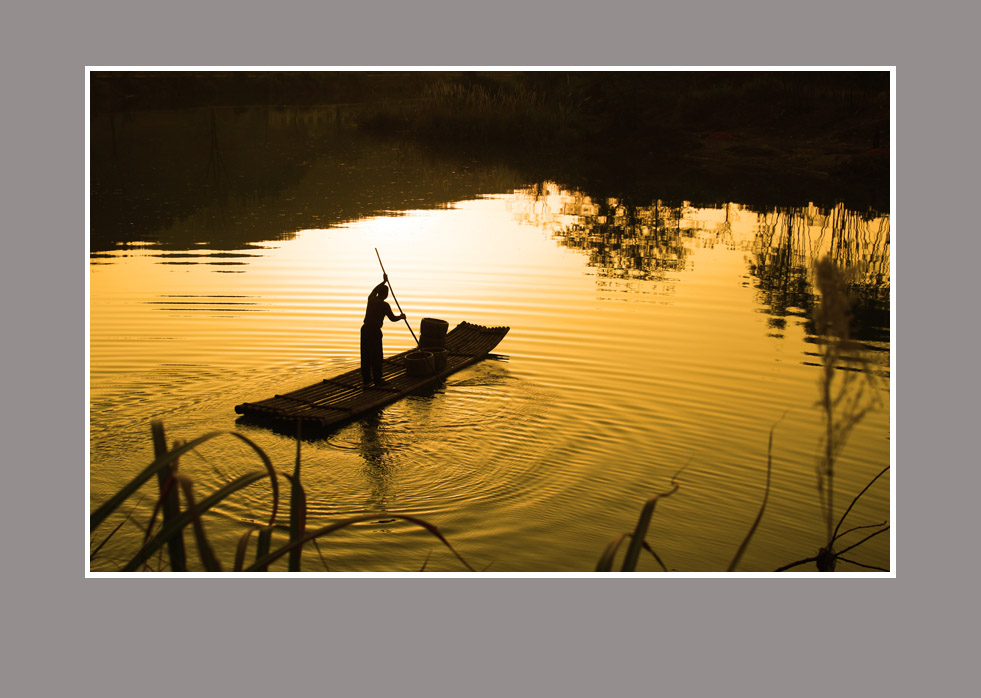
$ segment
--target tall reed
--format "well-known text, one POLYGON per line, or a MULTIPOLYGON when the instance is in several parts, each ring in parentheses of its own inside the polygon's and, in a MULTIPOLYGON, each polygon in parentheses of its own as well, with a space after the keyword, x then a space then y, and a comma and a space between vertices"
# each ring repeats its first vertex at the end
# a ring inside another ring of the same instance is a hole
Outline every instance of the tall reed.
POLYGON ((853 430, 871 410, 879 405, 876 376, 863 354, 862 344, 851 339, 851 280, 853 273, 827 257, 816 261, 814 269, 815 282, 821 298, 814 311, 815 330, 819 337, 818 350, 821 361, 818 404, 824 423, 819 458, 816 470, 818 495, 825 527, 825 541, 815 556, 780 567, 781 571, 814 561, 819 571, 835 571, 839 560, 867 568, 883 570, 879 567, 865 564, 841 556, 872 538, 889 530, 888 522, 859 526, 842 531, 841 527, 857 502, 890 467, 885 467, 857 494, 838 519, 835 513, 835 477, 839 456, 853 430), (851 532, 869 528, 878 529, 857 543, 837 550, 840 539, 851 532))
MULTIPOLYGON (((851 313, 850 272, 826 257, 815 264, 814 278, 821 297, 814 314, 821 365, 818 406, 822 415, 823 427, 817 467, 817 489, 825 528, 824 543, 815 555, 779 567, 774 571, 785 571, 813 562, 820 572, 835 571, 839 561, 874 570, 887 571, 883 568, 857 561, 844 555, 890 529, 888 522, 861 525, 842 530, 845 521, 861 497, 890 469, 888 465, 878 472, 852 500, 839 517, 835 516, 835 477, 838 458, 852 431, 879 402, 875 374, 864 357, 861 344, 852 340, 850 331, 851 313), (869 529, 876 529, 857 542, 841 548, 841 540, 851 533, 869 529)), ((635 528, 631 533, 622 533, 613 538, 601 555, 596 567, 596 571, 612 571, 614 557, 622 542, 629 538, 631 544, 620 571, 636 571, 640 549, 649 551, 666 572, 666 567, 645 538, 657 501, 678 491, 677 474, 672 479, 673 489, 654 496, 645 503, 635 528)), ((735 571, 764 515, 770 493, 774 428, 770 430, 764 493, 759 511, 726 571, 735 571)))

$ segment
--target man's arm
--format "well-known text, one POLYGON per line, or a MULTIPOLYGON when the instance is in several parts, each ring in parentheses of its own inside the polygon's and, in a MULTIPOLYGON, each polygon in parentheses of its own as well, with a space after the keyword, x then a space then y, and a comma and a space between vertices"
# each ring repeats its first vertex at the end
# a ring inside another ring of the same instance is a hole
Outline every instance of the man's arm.
POLYGON ((382 289, 386 287, 386 283, 387 279, 374 288, 369 295, 369 299, 377 297, 382 289))
POLYGON ((399 321, 405 319, 406 315, 402 314, 398 316, 395 316, 391 308, 390 304, 386 303, 386 313, 388 317, 391 321, 399 321))

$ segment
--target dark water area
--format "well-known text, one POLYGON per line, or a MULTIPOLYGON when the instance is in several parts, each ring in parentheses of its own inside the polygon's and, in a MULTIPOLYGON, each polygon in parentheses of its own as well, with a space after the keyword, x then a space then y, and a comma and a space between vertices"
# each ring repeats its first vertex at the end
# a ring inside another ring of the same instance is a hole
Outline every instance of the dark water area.
MULTIPOLYGON (((380 248, 410 318, 432 317, 512 328, 495 358, 462 371, 441 391, 405 400, 322 441, 304 444, 304 475, 314 524, 372 512, 410 514, 431 520, 478 566, 501 572, 589 571, 609 538, 633 526, 644 500, 687 464, 681 490, 658 513, 657 552, 677 571, 722 571, 760 506, 769 430, 775 425, 774 486, 766 518, 740 569, 766 571, 816 552, 822 538, 814 465, 822 430, 816 402, 824 340, 813 318, 820 301, 813 264, 825 256, 850 269, 852 347, 876 384, 870 391, 877 406, 852 432, 836 482, 845 505, 890 460, 890 215, 860 186, 840 200, 792 171, 779 191, 728 152, 749 136, 716 134, 698 154, 613 154, 591 169, 589 147, 581 155, 499 152, 486 144, 466 150, 358 127, 381 114, 375 103, 327 106, 196 106, 180 109, 93 109, 90 139, 90 498, 96 506, 152 459, 149 420, 163 419, 174 438, 190 439, 214 429, 238 430, 257 441, 283 469, 296 457, 293 438, 235 424, 234 404, 263 399, 357 367, 365 294, 381 279, 374 248, 380 248)), ((426 538, 384 517, 343 534, 327 557, 331 571, 417 571, 425 559, 432 571, 459 571, 453 557, 430 549, 426 538)), ((185 465, 207 490, 249 467, 251 454, 206 451, 185 465)), ((219 508, 214 524, 217 543, 232 544, 265 507, 261 492, 219 508)), ((882 480, 855 509, 856 525, 890 519, 889 483, 882 480)), ((140 532, 124 530, 92 567, 112 572, 140 532)), ((878 537, 860 562, 888 568, 891 550, 887 535, 878 537)), ((413 346, 405 328, 386 327, 386 355, 413 346)), ((147 499, 136 509, 149 517, 147 499)), ((659 569, 649 558, 640 569, 659 569)))

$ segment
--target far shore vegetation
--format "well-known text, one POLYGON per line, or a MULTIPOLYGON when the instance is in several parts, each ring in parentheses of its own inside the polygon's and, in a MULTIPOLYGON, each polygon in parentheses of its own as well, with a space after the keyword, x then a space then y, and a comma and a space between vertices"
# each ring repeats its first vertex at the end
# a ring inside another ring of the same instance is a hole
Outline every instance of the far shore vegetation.
POLYGON ((665 199, 702 192, 709 197, 747 200, 764 196, 798 204, 801 197, 829 204, 843 202, 883 210, 888 206, 890 118, 889 73, 885 71, 528 71, 476 72, 424 71, 196 72, 93 72, 90 103, 94 114, 174 108, 352 104, 366 105, 357 122, 362 129, 380 136, 415 140, 442 154, 500 161, 526 172, 529 181, 553 180, 588 192, 641 200, 653 193, 665 199))

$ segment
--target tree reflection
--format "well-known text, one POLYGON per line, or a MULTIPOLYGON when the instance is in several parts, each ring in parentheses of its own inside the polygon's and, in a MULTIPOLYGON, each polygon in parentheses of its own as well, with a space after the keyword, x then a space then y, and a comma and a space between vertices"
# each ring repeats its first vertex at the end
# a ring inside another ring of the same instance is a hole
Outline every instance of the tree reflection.
POLYGON ((890 257, 889 218, 873 212, 860 213, 839 205, 827 211, 813 206, 758 209, 729 202, 722 206, 694 206, 688 202, 670 203, 657 199, 639 205, 624 197, 595 196, 581 191, 566 191, 554 183, 543 182, 517 193, 514 213, 521 220, 546 229, 559 245, 582 252, 604 287, 621 280, 662 282, 681 281, 679 273, 690 269, 694 248, 723 246, 731 250, 746 249, 749 272, 773 334, 780 337, 787 327, 788 318, 797 317, 810 336, 817 334, 811 319, 817 300, 813 276, 814 262, 826 256, 840 268, 848 269, 852 308, 852 337, 872 349, 888 349, 890 319, 890 257))
POLYGON ((403 210, 441 208, 454 201, 510 191, 521 182, 508 167, 480 167, 471 162, 443 161, 409 144, 374 139, 355 130, 351 124, 368 106, 329 105, 315 108, 279 107, 221 108, 93 113, 90 128, 90 245, 93 252, 115 249, 117 245, 140 242, 156 243, 165 248, 183 250, 203 244, 215 249, 238 249, 254 243, 287 239, 299 230, 332 225, 403 210))
MULTIPOLYGON (((658 200, 647 206, 638 206, 629 201, 613 197, 595 199, 581 192, 571 192, 562 197, 561 209, 556 213, 560 219, 571 218, 571 223, 554 231, 552 236, 560 245, 586 253, 589 264, 600 278, 663 281, 668 273, 684 270, 690 253, 685 244, 686 233, 681 227, 682 207, 666 205, 658 200)), ((550 214, 546 200, 550 187, 543 182, 527 192, 536 203, 543 204, 540 214, 550 214)))
POLYGON ((851 297, 851 336, 872 349, 889 341, 890 275, 890 250, 888 218, 857 213, 839 206, 826 213, 810 207, 774 210, 760 216, 760 224, 750 265, 750 273, 756 278, 760 301, 771 317, 771 326, 783 328, 786 316, 800 316, 809 335, 817 334, 811 318, 817 300, 813 282, 813 264, 826 255, 840 268, 850 270, 848 289, 851 297))

